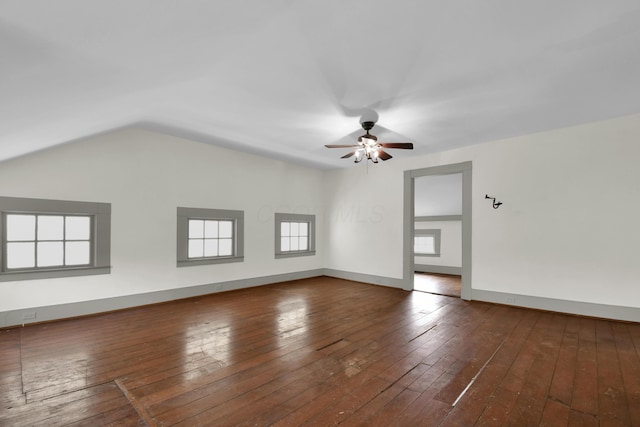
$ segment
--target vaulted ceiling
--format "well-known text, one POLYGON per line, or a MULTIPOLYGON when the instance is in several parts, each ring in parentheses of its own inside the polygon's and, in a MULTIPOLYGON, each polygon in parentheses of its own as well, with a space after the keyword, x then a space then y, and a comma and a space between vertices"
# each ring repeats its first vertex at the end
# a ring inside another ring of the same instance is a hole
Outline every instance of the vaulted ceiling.
POLYGON ((84 137, 129 126, 139 126, 201 141, 325 168, 353 166, 352 161, 338 158, 349 150, 328 150, 323 144, 353 142, 362 131, 358 124, 362 116, 379 119, 372 132, 381 140, 414 142, 415 151, 389 150, 396 158, 428 153, 523 134, 640 112, 640 3, 636 0, 463 0, 441 1, 417 0, 246 0, 224 1, 188 0, 0 0, 0 161, 84 137))

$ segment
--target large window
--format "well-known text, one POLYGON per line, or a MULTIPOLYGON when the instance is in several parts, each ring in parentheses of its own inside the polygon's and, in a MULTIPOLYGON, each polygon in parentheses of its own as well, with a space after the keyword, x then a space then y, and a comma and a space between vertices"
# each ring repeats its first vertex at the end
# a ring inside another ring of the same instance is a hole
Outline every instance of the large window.
POLYGON ((179 267, 184 266, 223 263, 243 261, 243 251, 244 215, 243 211, 193 208, 184 208, 178 207, 177 240, 178 245, 177 252, 178 258, 177 263, 179 267))
POLYGON ((41 268, 71 266, 88 266, 91 262, 91 216, 52 215, 6 214, 6 270, 30 268, 41 268))
POLYGON ((0 210, 2 214, 2 222, 0 229, 2 243, 0 251, 1 261, 0 281, 20 280, 110 273, 110 204, 98 203, 0 197, 0 210))
POLYGON ((276 241, 275 254, 276 258, 282 258, 296 256, 315 255, 315 215, 289 214, 275 213, 275 243, 276 241))
POLYGON ((415 230, 414 243, 414 254, 420 256, 425 256, 440 257, 440 243, 441 229, 419 229, 415 230))

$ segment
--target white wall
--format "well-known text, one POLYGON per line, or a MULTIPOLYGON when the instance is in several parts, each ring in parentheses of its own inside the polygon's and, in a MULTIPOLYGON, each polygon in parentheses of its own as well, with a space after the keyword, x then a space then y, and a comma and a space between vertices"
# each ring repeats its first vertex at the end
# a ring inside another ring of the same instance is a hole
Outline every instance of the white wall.
POLYGON ((241 279, 317 269, 322 268, 323 236, 323 220, 319 196, 323 193, 322 172, 213 146, 140 130, 126 130, 65 145, 0 164, 0 195, 5 196, 100 202, 110 202, 112 206, 112 245, 111 250, 112 272, 108 275, 8 282, 0 282, 0 311, 68 303, 143 293, 241 279), (245 214, 245 262, 237 263, 176 268, 176 210, 177 206, 242 210, 245 214), (316 256, 274 259, 274 234, 273 215, 275 211, 310 214, 316 214, 317 230, 316 256))
POLYGON ((334 220, 327 229, 326 243, 331 249, 325 258, 325 267, 379 275, 397 279, 402 279, 402 215, 403 171, 472 160, 472 288, 476 289, 566 300, 640 308, 640 263, 637 256, 640 245, 640 228, 636 225, 640 214, 640 115, 636 115, 467 147, 426 156, 410 157, 400 154, 391 161, 370 168, 368 176, 361 167, 326 172, 325 196, 327 213, 353 206, 366 213, 378 208, 384 213, 377 223, 334 220), (484 194, 491 194, 504 204, 495 211, 484 194))
POLYGON ((456 221, 417 221, 415 224, 415 230, 424 229, 438 229, 441 231, 440 236, 441 240, 440 245, 440 256, 436 257, 424 256, 415 255, 414 259, 414 263, 424 265, 462 268, 462 222, 458 220, 456 221))
POLYGON ((383 277, 402 278, 402 242, 403 226, 402 222, 403 200, 402 188, 403 182, 403 173, 395 167, 386 167, 394 163, 390 161, 382 164, 367 167, 364 162, 349 168, 325 172, 324 202, 327 222, 326 227, 325 246, 330 249, 325 251, 325 267, 330 269, 383 277))
POLYGON ((640 264, 637 259, 640 236, 637 220, 640 216, 640 114, 423 156, 400 153, 391 161, 367 167, 363 164, 324 172, 145 131, 128 130, 54 148, 0 164, 0 195, 112 203, 112 273, 108 275, 0 283, 0 311, 113 297, 241 279, 325 268, 398 280, 403 276, 403 171, 467 161, 473 162, 472 217, 472 289, 640 308, 640 264), (245 263, 176 268, 176 206, 245 210, 245 263), (317 256, 274 260, 273 211, 317 214, 317 256), (483 195, 493 195, 505 204, 495 211, 483 195))

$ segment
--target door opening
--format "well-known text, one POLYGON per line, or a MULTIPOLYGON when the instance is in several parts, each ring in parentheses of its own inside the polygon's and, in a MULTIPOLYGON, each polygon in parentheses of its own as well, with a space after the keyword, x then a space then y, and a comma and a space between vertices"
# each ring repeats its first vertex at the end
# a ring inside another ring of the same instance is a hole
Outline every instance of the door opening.
POLYGON ((457 296, 467 300, 471 299, 471 162, 462 163, 405 171, 404 206, 404 215, 403 288, 407 290, 417 290, 445 295, 457 296))

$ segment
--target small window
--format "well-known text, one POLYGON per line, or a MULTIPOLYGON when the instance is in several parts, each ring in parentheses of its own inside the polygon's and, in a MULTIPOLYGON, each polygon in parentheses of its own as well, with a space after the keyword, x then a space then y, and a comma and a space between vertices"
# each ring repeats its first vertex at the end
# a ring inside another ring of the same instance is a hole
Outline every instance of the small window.
POLYGON ((414 243, 414 254, 420 256, 425 256, 440 257, 440 239, 441 229, 421 229, 419 230, 415 230, 414 243))
POLYGON ((0 197, 0 210, 2 214, 0 233, 2 237, 0 281, 33 279, 110 273, 110 204, 0 197))
POLYGON ((237 262, 243 261, 243 242, 244 212, 231 210, 188 208, 178 208, 177 240, 178 266, 182 266, 237 262))
POLYGON ((276 245, 275 252, 276 258, 282 258, 296 256, 306 256, 315 254, 315 215, 289 214, 275 213, 275 239, 276 245))

